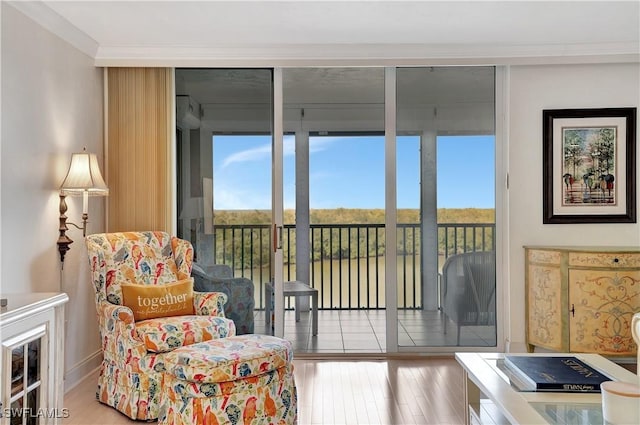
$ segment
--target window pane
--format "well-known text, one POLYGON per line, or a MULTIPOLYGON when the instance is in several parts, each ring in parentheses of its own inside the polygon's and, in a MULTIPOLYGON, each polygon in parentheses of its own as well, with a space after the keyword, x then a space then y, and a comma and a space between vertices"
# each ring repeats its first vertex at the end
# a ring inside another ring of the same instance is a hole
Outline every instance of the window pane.
MULTIPOLYGON (((297 351, 350 352, 381 352, 384 346, 385 331, 384 322, 377 321, 375 327, 367 318, 367 311, 381 312, 384 318, 384 176, 384 68, 305 68, 283 70, 285 133, 294 134, 296 139, 295 162, 296 198, 299 202, 295 211, 289 212, 296 217, 296 237, 288 240, 290 249, 298 254, 285 261, 297 261, 284 266, 295 272, 295 277, 318 289, 322 321, 319 336, 313 337, 310 333, 309 315, 303 315, 300 322, 295 322, 295 311, 286 311, 285 337, 293 340, 297 351), (325 318, 334 319, 355 311, 362 313, 363 321, 325 323, 325 318)), ((308 305, 294 306, 308 312, 308 305)), ((285 203, 288 184, 285 175, 285 203)))
POLYGON ((194 247, 194 257, 204 277, 196 277, 207 283, 206 289, 212 291, 230 291, 214 279, 223 277, 247 278, 233 281, 234 296, 226 307, 226 315, 234 320, 238 333, 266 332, 264 320, 260 323, 254 318, 255 310, 264 308, 264 286, 271 278, 271 252, 272 166, 273 72, 269 69, 176 69, 177 183, 178 236, 190 240, 194 247), (252 291, 254 308, 250 308, 252 291))
POLYGON ((400 345, 409 347, 432 346, 496 346, 495 301, 495 134, 494 69, 490 67, 437 67, 433 68, 397 68, 397 117, 398 287, 398 332, 400 345))

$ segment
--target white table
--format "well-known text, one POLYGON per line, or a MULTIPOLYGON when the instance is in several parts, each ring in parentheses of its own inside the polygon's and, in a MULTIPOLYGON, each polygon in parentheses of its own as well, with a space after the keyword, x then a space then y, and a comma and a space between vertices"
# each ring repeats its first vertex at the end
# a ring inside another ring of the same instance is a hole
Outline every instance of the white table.
MULTIPOLYGON (((297 298, 304 296, 311 296, 312 300, 312 334, 317 336, 318 330, 318 290, 300 281, 285 281, 283 289, 284 297, 288 297, 293 296, 297 298)), ((267 282, 265 285, 265 301, 266 323, 268 326, 271 322, 271 310, 273 287, 272 282, 267 282)), ((296 300, 296 307, 295 312, 296 318, 296 322, 300 321, 300 311, 299 304, 296 300)))
MULTIPOLYGON (((603 423, 601 408, 601 393, 523 392, 519 391, 510 384, 508 373, 501 368, 504 354, 494 353, 455 353, 456 359, 463 368, 464 379, 465 415, 467 425, 477 423, 486 424, 539 424, 578 423, 582 424, 603 423)), ((638 376, 633 373, 597 354, 561 353, 537 353, 527 355, 554 356, 574 356, 618 381, 638 383, 638 376)))

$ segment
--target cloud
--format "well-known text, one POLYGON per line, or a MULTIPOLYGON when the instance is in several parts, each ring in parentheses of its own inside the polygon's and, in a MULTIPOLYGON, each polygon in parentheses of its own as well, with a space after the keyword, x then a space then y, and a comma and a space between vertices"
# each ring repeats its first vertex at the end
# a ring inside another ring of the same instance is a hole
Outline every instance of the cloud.
POLYGON ((249 149, 232 154, 225 158, 222 164, 222 168, 224 168, 231 164, 235 163, 239 163, 253 161, 258 161, 271 158, 271 144, 265 144, 252 149, 249 149))
POLYGON ((291 156, 295 155, 295 136, 291 135, 285 135, 283 138, 283 155, 286 156, 291 156))
POLYGON ((228 187, 224 189, 217 188, 214 195, 215 209, 226 210, 266 209, 271 209, 271 193, 266 194, 259 190, 244 190, 232 187, 228 187))
MULTIPOLYGON (((272 148, 271 144, 267 143, 257 147, 237 152, 230 155, 223 160, 221 167, 224 168, 234 163, 239 163, 255 161, 259 161, 271 158, 272 148)), ((331 144, 344 139, 343 137, 311 137, 309 144, 309 152, 311 153, 323 151, 330 147, 331 144)), ((295 137, 288 135, 283 137, 283 156, 293 156, 295 153, 295 137)))
POLYGON ((309 149, 310 153, 319 152, 327 149, 334 143, 342 141, 346 138, 342 137, 311 137, 309 143, 309 149))

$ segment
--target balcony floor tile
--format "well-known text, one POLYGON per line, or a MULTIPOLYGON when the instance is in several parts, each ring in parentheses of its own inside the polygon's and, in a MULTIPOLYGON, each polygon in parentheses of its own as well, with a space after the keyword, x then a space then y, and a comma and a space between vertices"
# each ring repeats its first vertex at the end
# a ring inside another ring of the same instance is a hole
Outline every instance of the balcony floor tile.
MULTIPOLYGON (((318 336, 311 335, 312 316, 310 312, 302 312, 300 322, 295 322, 295 310, 285 310, 285 337, 293 342, 295 352, 308 354, 339 353, 384 353, 386 349, 386 310, 319 310, 318 336)), ((398 339, 400 347, 451 347, 451 352, 455 351, 457 340, 457 326, 452 322, 448 323, 447 334, 444 334, 444 317, 440 312, 408 310, 398 312, 398 339)), ((491 326, 463 326, 461 330, 460 346, 469 347, 488 347, 495 346, 495 328, 491 326)), ((264 311, 256 311, 255 332, 264 333, 270 332, 270 326, 265 326, 264 311)))

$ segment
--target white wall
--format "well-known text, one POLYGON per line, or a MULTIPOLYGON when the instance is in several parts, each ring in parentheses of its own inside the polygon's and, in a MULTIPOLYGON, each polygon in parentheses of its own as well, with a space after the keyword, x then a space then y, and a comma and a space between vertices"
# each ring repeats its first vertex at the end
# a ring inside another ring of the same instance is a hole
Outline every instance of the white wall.
MULTIPOLYGON (((640 226, 636 224, 542 224, 542 109, 625 107, 640 107, 640 66, 636 64, 596 64, 591 65, 515 66, 510 68, 509 105, 509 202, 508 283, 510 291, 508 302, 511 313, 510 334, 512 349, 517 350, 523 349, 525 335, 524 322, 525 301, 524 282, 524 245, 640 246, 640 226)), ((640 180, 635 185, 640 188, 640 180)))
MULTIPOLYGON (((0 284, 2 293, 65 291, 71 299, 66 307, 66 337, 65 374, 69 386, 96 364, 100 348, 92 286, 89 280, 87 256, 81 232, 70 226, 69 236, 75 241, 67 254, 63 274, 57 249, 59 204, 58 189, 65 176, 72 153, 81 151, 83 147, 97 154, 101 163, 103 151, 103 83, 102 70, 94 66, 93 60, 2 1, 1 50, 2 67, 1 222, 1 243, 0 284)), ((104 198, 92 198, 89 202, 89 234, 104 231, 104 198)), ((82 202, 80 198, 67 198, 69 221, 80 223, 82 202)))

